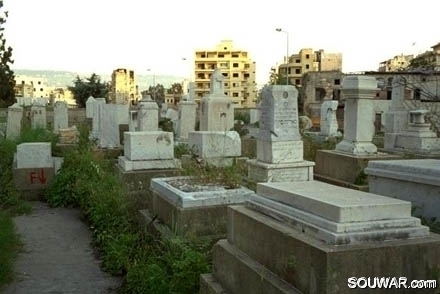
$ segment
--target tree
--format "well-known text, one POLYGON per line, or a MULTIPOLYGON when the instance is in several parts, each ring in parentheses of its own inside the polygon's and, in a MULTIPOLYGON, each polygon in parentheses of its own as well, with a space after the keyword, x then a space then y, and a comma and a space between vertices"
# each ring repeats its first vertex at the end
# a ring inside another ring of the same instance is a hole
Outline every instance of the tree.
POLYGON ((165 89, 163 85, 159 84, 155 85, 157 86, 150 86, 148 90, 149 94, 151 95, 152 99, 158 103, 158 104, 160 108, 162 104, 165 100, 165 89))
POLYGON ((167 89, 167 93, 170 94, 183 94, 183 90, 182 85, 181 83, 173 83, 170 88, 167 89))
POLYGON ((85 107, 87 99, 91 96, 98 98, 106 98, 108 101, 109 88, 109 84, 106 82, 102 82, 99 76, 94 73, 89 77, 84 80, 77 76, 74 82, 74 86, 69 86, 68 88, 73 94, 74 98, 76 102, 79 107, 85 107))
MULTIPOLYGON (((3 33, 4 29, 3 25, 4 25, 8 16, 8 12, 4 12, 4 16, 0 16, 0 107, 7 107, 15 103, 15 93, 14 89, 15 85, 15 81, 14 72, 10 68, 9 64, 13 64, 12 55, 12 47, 6 47, 6 41, 3 33)), ((3 6, 3 2, 4 1, 0 0, 0 10, 3 6)))

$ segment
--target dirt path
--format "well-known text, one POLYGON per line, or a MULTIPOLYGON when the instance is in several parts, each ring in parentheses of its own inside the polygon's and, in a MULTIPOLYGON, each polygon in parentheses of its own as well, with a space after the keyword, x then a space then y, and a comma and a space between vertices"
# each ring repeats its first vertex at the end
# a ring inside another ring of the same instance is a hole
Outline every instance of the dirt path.
POLYGON ((9 294, 66 293, 116 293, 116 289, 120 284, 120 279, 111 276, 101 271, 99 267, 99 262, 94 256, 91 244, 91 235, 86 225, 80 219, 81 214, 78 210, 62 208, 50 208, 47 204, 39 202, 33 202, 33 214, 16 217, 14 220, 18 231, 24 244, 23 252, 19 254, 15 264, 16 280, 0 292, 9 294))

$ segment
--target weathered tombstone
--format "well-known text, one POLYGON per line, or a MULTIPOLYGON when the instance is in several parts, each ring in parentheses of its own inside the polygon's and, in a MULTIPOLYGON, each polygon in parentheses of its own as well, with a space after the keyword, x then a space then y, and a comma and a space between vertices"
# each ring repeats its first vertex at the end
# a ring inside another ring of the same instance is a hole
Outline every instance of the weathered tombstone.
POLYGON ((139 108, 137 116, 138 120, 138 131, 157 131, 159 123, 159 108, 156 102, 152 100, 150 95, 146 96, 148 97, 142 99, 139 104, 139 108))
POLYGON ((13 177, 15 186, 23 198, 28 199, 35 199, 39 198, 44 190, 53 178, 55 174, 62 163, 63 158, 52 157, 51 152, 51 143, 47 142, 36 142, 34 143, 24 143, 17 145, 17 152, 15 153, 13 167, 13 177))
POLYGON ((364 76, 349 76, 344 78, 342 88, 343 94, 345 97, 344 120, 344 136, 342 141, 336 145, 336 151, 348 153, 356 155, 369 155, 377 153, 377 148, 372 142, 374 134, 374 125, 375 115, 373 109, 373 101, 377 87, 377 81, 374 77, 364 76))
POLYGON ((262 93, 263 99, 260 105, 261 112, 259 126, 259 133, 257 139, 257 160, 249 160, 249 179, 256 182, 269 182, 305 180, 312 180, 314 162, 303 161, 303 143, 299 132, 298 111, 298 105, 297 100, 298 92, 294 86, 269 86, 264 88, 262 93))
POLYGON ((41 102, 43 101, 39 100, 35 101, 31 108, 31 125, 32 129, 41 128, 46 128, 47 121, 46 120, 46 105, 41 102))
POLYGON ((91 96, 87 99, 86 104, 86 118, 93 118, 94 104, 96 101, 96 99, 92 96, 91 96))
POLYGON ((133 110, 129 111, 129 131, 131 132, 138 131, 138 110, 133 110))
POLYGON ((101 116, 102 106, 106 104, 106 99, 104 98, 96 98, 96 100, 94 104, 93 105, 93 114, 92 131, 90 134, 90 139, 94 140, 99 139, 99 137, 101 126, 101 116))
POLYGON ((336 116, 336 112, 338 105, 338 101, 332 100, 326 100, 322 103, 321 108, 321 114, 320 131, 320 135, 328 137, 333 137, 338 136, 338 124, 336 116))
POLYGON ((20 136, 22 120, 23 116, 23 108, 17 103, 16 103, 9 107, 8 108, 8 116, 7 120, 6 137, 8 139, 12 139, 12 140, 17 138, 20 136))
POLYGON ((188 140, 188 136, 189 132, 193 132, 195 130, 196 118, 196 109, 197 105, 194 101, 195 89, 195 85, 192 81, 189 85, 189 93, 186 100, 180 102, 178 106, 179 108, 178 115, 178 119, 177 123, 176 128, 177 137, 182 141, 188 140))
POLYGON ((234 127, 234 105, 229 97, 225 95, 223 83, 224 83, 224 78, 220 70, 216 69, 212 74, 211 79, 210 94, 202 99, 201 103, 200 122, 200 131, 228 131, 234 127))
POLYGON ((374 77, 366 76, 348 76, 344 78, 342 85, 342 94, 345 98, 344 119, 344 136, 342 141, 336 145, 335 150, 317 150, 315 160, 315 179, 356 189, 364 190, 368 190, 367 176, 365 175, 364 170, 370 160, 379 160, 398 159, 398 156, 382 153, 377 151, 377 147, 372 143, 374 132, 375 111, 373 109, 373 102, 377 88, 377 82, 374 77))
POLYGON ((58 133, 59 129, 64 129, 68 128, 68 110, 67 103, 63 101, 58 101, 55 103, 54 110, 54 133, 58 133))
POLYGON ((393 77, 392 84, 392 97, 390 106, 388 111, 385 115, 385 126, 384 145, 384 149, 391 151, 395 148, 396 140, 398 134, 402 133, 407 126, 408 122, 408 112, 405 107, 404 104, 405 79, 399 75, 393 77))
POLYGON ((100 114, 100 118, 101 124, 99 136, 99 144, 98 144, 100 148, 107 148, 111 149, 120 147, 119 125, 124 124, 128 124, 129 120, 129 104, 103 104, 100 114))

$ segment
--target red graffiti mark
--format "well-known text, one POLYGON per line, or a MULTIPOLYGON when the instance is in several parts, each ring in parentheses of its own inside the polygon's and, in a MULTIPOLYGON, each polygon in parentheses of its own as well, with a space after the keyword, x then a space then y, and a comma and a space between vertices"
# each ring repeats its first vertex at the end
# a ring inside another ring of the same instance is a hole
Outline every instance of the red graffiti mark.
POLYGON ((44 172, 44 169, 41 169, 39 173, 34 171, 30 172, 29 177, 30 175, 30 183, 33 184, 37 179, 41 184, 45 184, 47 179, 44 172))
POLYGON ((41 183, 44 184, 46 183, 46 178, 44 173, 44 169, 41 169, 40 172, 39 176, 38 176, 41 183))

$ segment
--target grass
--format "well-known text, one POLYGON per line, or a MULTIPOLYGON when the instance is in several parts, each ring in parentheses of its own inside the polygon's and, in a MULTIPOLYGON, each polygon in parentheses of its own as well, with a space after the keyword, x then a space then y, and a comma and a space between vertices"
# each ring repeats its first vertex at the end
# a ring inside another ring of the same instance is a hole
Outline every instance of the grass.
POLYGON ((0 210, 0 275, 0 288, 8 282, 10 282, 13 278, 13 261, 19 249, 21 244, 17 235, 16 235, 13 221, 9 213, 0 210))
MULTIPOLYGON (((138 206, 133 203, 134 199, 128 195, 120 178, 115 175, 112 161, 95 152, 87 140, 81 140, 78 149, 65 152, 63 165, 57 176, 46 191, 46 199, 51 206, 68 206, 79 207, 93 233, 93 242, 102 262, 103 269, 112 274, 123 276, 125 282, 120 291, 124 293, 196 293, 199 286, 199 274, 210 271, 208 247, 193 241, 179 237, 163 237, 141 232, 136 219, 138 206)), ((80 132, 80 138, 88 138, 87 130, 83 128, 80 132)))

